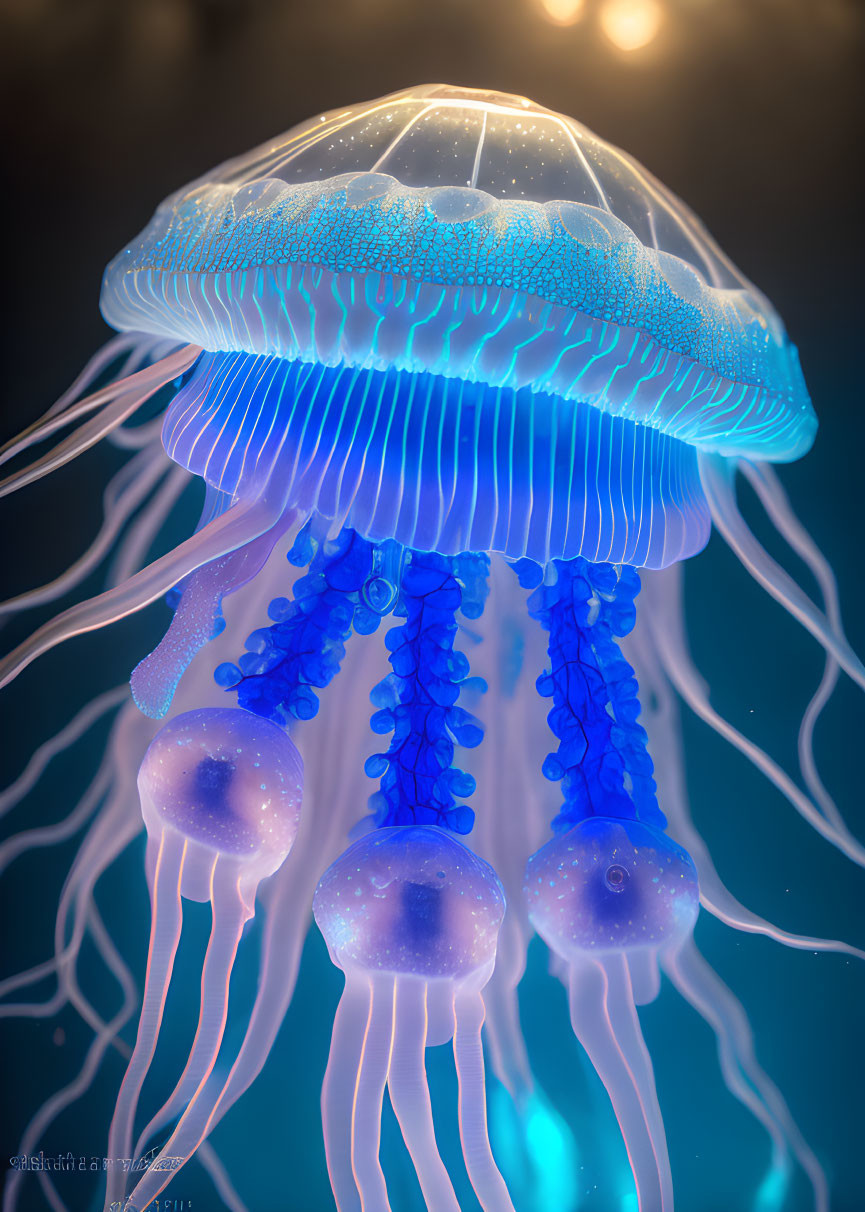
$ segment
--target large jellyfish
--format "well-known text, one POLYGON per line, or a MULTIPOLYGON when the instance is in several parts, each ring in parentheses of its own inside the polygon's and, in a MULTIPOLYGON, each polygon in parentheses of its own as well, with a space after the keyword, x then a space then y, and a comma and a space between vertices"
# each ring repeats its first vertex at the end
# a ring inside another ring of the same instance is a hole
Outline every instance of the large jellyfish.
POLYGON ((792 935, 748 910, 726 890, 687 808, 677 702, 680 698, 756 765, 825 840, 862 866, 865 854, 823 785, 813 756, 814 725, 842 670, 865 687, 865 671, 844 638, 833 575, 791 508, 770 465, 806 454, 817 425, 794 348, 770 302, 731 264, 691 212, 633 160, 574 121, 519 97, 432 84, 321 115, 180 189, 106 269, 100 306, 116 335, 51 410, 3 448, 4 463, 57 434, 52 450, 2 482, 6 496, 107 439, 131 455, 105 493, 105 521, 91 547, 57 580, 0 605, 6 616, 61 598, 115 552, 105 592, 61 610, 0 662, 3 686, 49 649, 168 597, 174 618, 155 651, 130 658, 131 701, 121 687, 100 694, 39 750, 1 801, 5 812, 31 792, 47 762, 119 707, 102 764, 85 796, 61 821, 12 835, 0 850, 0 869, 31 848, 55 845, 85 831, 60 897, 53 957, 0 983, 0 1015, 49 1015, 71 1005, 94 1036, 78 1076, 32 1114, 3 1202, 13 1212, 37 1182, 50 1207, 65 1207, 59 1176, 28 1163, 54 1118, 86 1094, 109 1048, 129 1058, 106 1137, 106 1208, 144 1209, 196 1154, 230 1209, 245 1207, 207 1136, 261 1072, 292 997, 311 910, 344 981, 321 1098, 328 1172, 339 1212, 384 1212, 392 1206, 380 1127, 387 1093, 429 1210, 458 1209, 460 1182, 440 1148, 427 1048, 452 1040, 464 1169, 484 1212, 533 1207, 551 1172, 537 1152, 539 1121, 563 1179, 546 1207, 570 1207, 565 1170, 580 1145, 532 1074, 516 997, 534 931, 567 989, 574 1035, 604 1084, 625 1141, 640 1212, 672 1212, 674 1185, 656 1082, 637 1007, 655 999, 663 973, 715 1030, 724 1080, 769 1134, 771 1157, 764 1189, 779 1208, 794 1163, 806 1173, 818 1212, 830 1206, 826 1174, 758 1058, 744 1009, 700 954, 692 936, 699 909, 795 948, 863 954, 839 941, 792 935), (680 563, 703 549, 713 523, 750 572, 824 647, 827 665, 798 737, 803 787, 716 711, 687 650, 680 563), (186 897, 210 902, 212 918, 195 1038, 179 1080, 147 1119, 136 1111, 156 1044, 172 1027, 165 1006, 186 897), (124 1039, 138 994, 92 895, 96 882, 146 826, 152 914, 150 952, 135 1047, 124 1039), (814 572, 823 600, 816 604, 757 542, 736 506, 737 472, 744 473, 779 533, 814 572), (247 920, 263 913, 259 978, 240 1036, 225 1033, 230 977, 247 920), (196 533, 147 565, 146 552, 192 477, 206 486, 196 533), (81 987, 77 961, 86 939, 125 993, 122 1008, 107 1022, 81 987), (509 1102, 507 1148, 489 1143, 488 1070, 509 1102), (57 984, 48 1002, 14 1000, 46 977, 57 984), (520 1189, 519 1161, 535 1175, 535 1192, 520 1189))

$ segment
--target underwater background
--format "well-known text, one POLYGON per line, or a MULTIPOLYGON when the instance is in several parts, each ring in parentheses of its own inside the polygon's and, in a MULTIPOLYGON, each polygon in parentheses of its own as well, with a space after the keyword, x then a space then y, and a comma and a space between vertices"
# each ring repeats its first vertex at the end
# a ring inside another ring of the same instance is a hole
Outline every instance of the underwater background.
MULTIPOLYGON (((821 427, 812 453, 780 473, 796 509, 835 569, 849 642, 865 653, 863 326, 862 203, 856 180, 863 145, 865 9, 854 0, 658 0, 659 30, 644 47, 623 51, 602 31, 599 0, 570 25, 554 24, 540 0, 334 0, 317 4, 264 0, 2 0, 0 99, 7 201, 2 422, 7 436, 45 411, 108 334, 96 308, 102 268, 168 192, 212 165, 322 110, 430 80, 521 93, 572 116, 631 153, 694 208, 731 258, 774 302, 798 347, 821 427)), ((695 929, 699 946, 748 1011, 762 1061, 831 1178, 833 1212, 863 1209, 865 965, 842 956, 788 950, 764 938, 732 932, 704 912, 695 929)), ((789 930, 861 943, 865 934, 865 875, 815 834, 749 764, 694 718, 682 713, 693 815, 730 890, 752 910, 789 930)), ((341 978, 313 927, 291 1009, 263 1075, 211 1138, 251 1212, 324 1212, 331 1207, 317 1101, 341 978)), ((718 709, 792 771, 798 723, 823 669, 820 650, 714 539, 686 570, 687 615, 693 652, 718 709)), ((769 1158, 765 1133, 722 1086, 710 1029, 665 983, 660 998, 639 1014, 656 1070, 680 1212, 774 1212, 773 1191, 758 1192, 769 1158)), ((524 1026, 537 1079, 576 1137, 576 1182, 555 1187, 557 1142, 549 1138, 543 1177, 515 1183, 515 1203, 527 1212, 636 1212, 625 1152, 604 1090, 571 1035, 563 987, 547 973, 543 948, 536 940, 520 993, 524 1026)), ((159 603, 141 615, 48 654, 0 698, 0 787, 20 773, 28 754, 99 690, 119 683, 162 635, 169 609, 159 603)), ((2 514, 2 597, 43 582, 83 550, 99 523, 102 487, 120 462, 119 451, 99 448, 14 499, 2 514)), ((3 1021, 0 1073, 0 1167, 5 1168, 34 1109, 77 1071, 91 1035, 69 1008, 55 1018, 3 1021)), ((22 858, 0 880, 0 975, 17 971, 50 954, 56 901, 76 841, 22 858)), ((844 678, 818 724, 816 751, 824 778, 855 833, 864 836, 865 702, 844 678)), ((140 838, 99 884, 97 900, 135 975, 145 970, 148 911, 140 838)), ((60 818, 87 785, 107 734, 106 721, 57 761, 8 824, 13 829, 60 818)), ((44 1152, 101 1157, 123 1061, 107 1055, 91 1093, 51 1126, 44 1152)), ((178 1063, 194 1029, 206 907, 179 956, 189 980, 171 994, 187 1026, 161 1064, 178 1063)), ((171 1186, 168 1208, 215 1212, 223 1206, 195 1162, 171 1186)), ((421 1207, 416 1181, 389 1111, 382 1148, 404 1158, 393 1170, 393 1212, 421 1207)), ((90 1175, 74 1173, 59 1186, 71 1209, 91 1212, 101 1205, 90 1175)), ((192 485, 158 544, 163 550, 195 525, 200 488, 192 485)), ((757 536, 814 591, 805 573, 761 523, 742 486, 743 509, 757 536)), ((81 977, 102 1014, 117 1009, 118 989, 87 985, 88 956, 81 977)), ((236 989, 251 996, 257 955, 253 946, 239 960, 236 989)), ((455 1116, 442 1122, 442 1153, 459 1173, 455 1116)), ((810 1207, 807 1186, 797 1173, 783 1207, 795 1212, 810 1207)), ((7 648, 43 618, 36 611, 3 629, 7 648)), ((430 1065, 433 1093, 456 1082, 443 1057, 430 1065)), ((31 1179, 21 1207, 47 1207, 31 1179)), ((493 1118, 493 1144, 508 1153, 506 1134, 493 1118)), ((464 1181, 465 1209, 477 1207, 464 1181)), ((98 575, 82 591, 99 592, 98 575)))

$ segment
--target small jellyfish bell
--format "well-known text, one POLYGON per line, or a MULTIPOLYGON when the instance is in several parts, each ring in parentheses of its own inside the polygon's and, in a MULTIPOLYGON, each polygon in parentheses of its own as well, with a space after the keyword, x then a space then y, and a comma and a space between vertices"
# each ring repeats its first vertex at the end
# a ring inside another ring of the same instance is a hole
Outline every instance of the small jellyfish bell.
POLYGON ((494 870, 440 826, 404 826, 380 827, 351 845, 324 874, 315 893, 313 911, 334 963, 346 973, 346 984, 336 1016, 322 1099, 328 1169, 339 1211, 390 1209, 384 1175, 379 1160, 380 1119, 385 1086, 416 1170, 428 1208, 459 1212, 459 1203, 437 1148, 424 1057, 425 1047, 452 1039, 459 1086, 459 1127, 467 1172, 484 1212, 512 1212, 513 1205, 492 1156, 487 1133, 481 1029, 484 1014, 481 990, 494 970, 497 935, 506 909, 503 891, 494 870))
MULTIPOLYGON (((297 832, 302 792, 302 761, 291 739, 277 726, 238 708, 203 708, 178 715, 161 728, 145 753, 137 780, 148 839, 148 871, 152 909, 150 944, 142 1009, 136 1043, 121 1086, 109 1134, 108 1157, 121 1159, 141 1155, 148 1140, 164 1125, 179 1120, 172 1134, 123 1207, 145 1208, 168 1183, 178 1157, 185 1161, 205 1136, 219 1100, 210 1078, 221 1046, 228 1012, 229 982, 244 925, 253 915, 258 884, 278 869, 290 851, 297 832), (155 1051, 182 927, 182 898, 211 903, 212 927, 203 966, 199 1020, 188 1061, 171 1095, 141 1133, 134 1154, 131 1149, 139 1096, 155 1051), (159 1164, 165 1156, 173 1159, 170 1168, 159 1164)), ((124 1196, 125 1172, 117 1165, 109 1173, 107 1201, 110 1206, 124 1196)))
POLYGON ((672 1180, 651 1062, 642 1037, 635 1006, 653 1000, 659 989, 659 956, 682 945, 690 937, 699 909, 698 877, 691 857, 660 830, 634 819, 588 817, 567 832, 555 836, 527 861, 524 892, 532 924, 556 956, 567 966, 571 1021, 576 1034, 605 1085, 624 1136, 642 1212, 673 1209, 672 1180))
POLYGON ((160 731, 146 752, 138 777, 142 811, 151 851, 181 850, 174 861, 180 870, 180 895, 199 902, 210 899, 217 870, 236 883, 251 914, 256 886, 279 867, 290 850, 298 828, 303 763, 294 745, 278 727, 243 710, 207 708, 178 715, 160 731))

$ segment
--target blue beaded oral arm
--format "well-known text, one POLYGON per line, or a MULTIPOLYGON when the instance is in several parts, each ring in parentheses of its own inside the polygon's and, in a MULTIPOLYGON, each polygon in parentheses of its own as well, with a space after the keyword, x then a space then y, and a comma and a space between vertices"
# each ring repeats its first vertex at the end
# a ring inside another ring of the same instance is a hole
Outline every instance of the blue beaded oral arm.
POLYGON ((482 612, 489 561, 485 555, 470 554, 454 557, 412 551, 400 584, 400 603, 395 613, 406 620, 386 633, 393 671, 370 693, 373 704, 379 708, 370 721, 374 733, 394 732, 388 751, 371 756, 364 765, 368 777, 381 777, 380 790, 369 799, 376 825, 435 824, 462 834, 470 832, 474 821, 473 810, 456 802, 475 790, 475 778, 453 766, 455 743, 471 749, 480 743, 484 733, 479 719, 457 705, 461 685, 470 673, 467 657, 453 648, 458 629, 457 612, 474 619, 482 612))
POLYGON ((394 733, 388 750, 368 758, 365 769, 370 778, 381 777, 380 789, 369 802, 377 825, 434 823, 458 833, 470 832, 475 814, 457 801, 474 791, 474 778, 453 766, 454 744, 475 747, 484 735, 479 720, 455 704, 470 668, 464 655, 454 650, 458 612, 470 620, 480 617, 487 592, 488 556, 472 554, 450 557, 404 549, 392 541, 373 544, 346 527, 336 539, 317 545, 306 526, 287 555, 290 562, 310 570, 294 584, 294 600, 275 598, 267 609, 272 625, 252 631, 239 662, 219 665, 214 674, 217 683, 236 692, 241 707, 283 724, 312 718, 318 710, 317 692, 327 686, 339 671, 352 630, 364 635, 375 631, 383 615, 392 612, 406 621, 388 631, 386 639, 393 670, 370 694, 376 710, 370 722, 375 734, 394 733))
MULTIPOLYGON (((538 585, 528 600, 529 613, 549 632, 550 669, 537 680, 538 693, 554 702, 547 719, 560 746, 544 760, 543 774, 552 781, 561 781, 564 801, 552 829, 561 833, 589 816, 632 818, 664 830, 667 822, 657 803, 652 761, 648 752, 646 732, 638 721, 640 710, 636 677, 615 639, 629 634, 636 619, 634 600, 641 586, 636 569, 578 559, 553 562, 556 576, 551 583, 538 585)), ((537 584, 542 570, 528 561, 519 561, 514 568, 526 588, 537 584)))

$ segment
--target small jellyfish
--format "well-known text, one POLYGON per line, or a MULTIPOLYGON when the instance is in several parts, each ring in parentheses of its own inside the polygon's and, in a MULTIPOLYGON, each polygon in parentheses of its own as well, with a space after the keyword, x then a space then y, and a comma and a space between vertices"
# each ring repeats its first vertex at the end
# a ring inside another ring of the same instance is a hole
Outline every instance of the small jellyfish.
POLYGON ((459 1125, 465 1163, 478 1200, 485 1212, 512 1212, 513 1207, 488 1142, 481 1030, 485 1013, 481 993, 493 970, 498 932, 505 910, 504 894, 494 870, 443 829, 435 826, 392 826, 374 830, 349 847, 324 874, 315 892, 313 911, 335 964, 345 972, 346 982, 336 1017, 321 1101, 328 1168, 339 1212, 360 1208, 370 1211, 390 1208, 379 1156, 380 1120, 385 1086, 416 1170, 428 1209, 459 1212, 459 1204, 437 1148, 424 1059, 425 1047, 452 1040, 459 1085, 459 1125))
POLYGON ((698 876, 690 856, 661 831, 634 820, 590 816, 570 830, 555 837, 531 857, 526 865, 524 892, 531 922, 554 953, 567 964, 571 1021, 576 1034, 607 1089, 624 1136, 635 1179, 641 1209, 672 1209, 672 1184, 665 1137, 650 1059, 644 1043, 635 1006, 654 1000, 660 986, 659 954, 675 949, 690 936, 699 910, 698 876))
MULTIPOLYGON (((146 752, 137 780, 147 838, 147 861, 152 907, 151 931, 143 1002, 135 1046, 122 1082, 110 1128, 107 1155, 110 1159, 136 1158, 155 1131, 179 1117, 176 1127, 123 1206, 132 1209, 147 1207, 206 1134, 215 1103, 204 1095, 218 1056, 227 1019, 229 982, 244 925, 253 916, 258 885, 280 867, 291 849, 297 831, 302 791, 302 761, 292 741, 276 726, 238 708, 206 708, 177 715, 159 731, 146 752), (139 1096, 157 1045, 182 928, 182 897, 211 904, 212 927, 203 967, 198 1026, 187 1063, 172 1093, 142 1132, 133 1156, 131 1149, 139 1096)), ((107 1206, 123 1199, 126 1171, 116 1163, 108 1173, 107 1206)))

